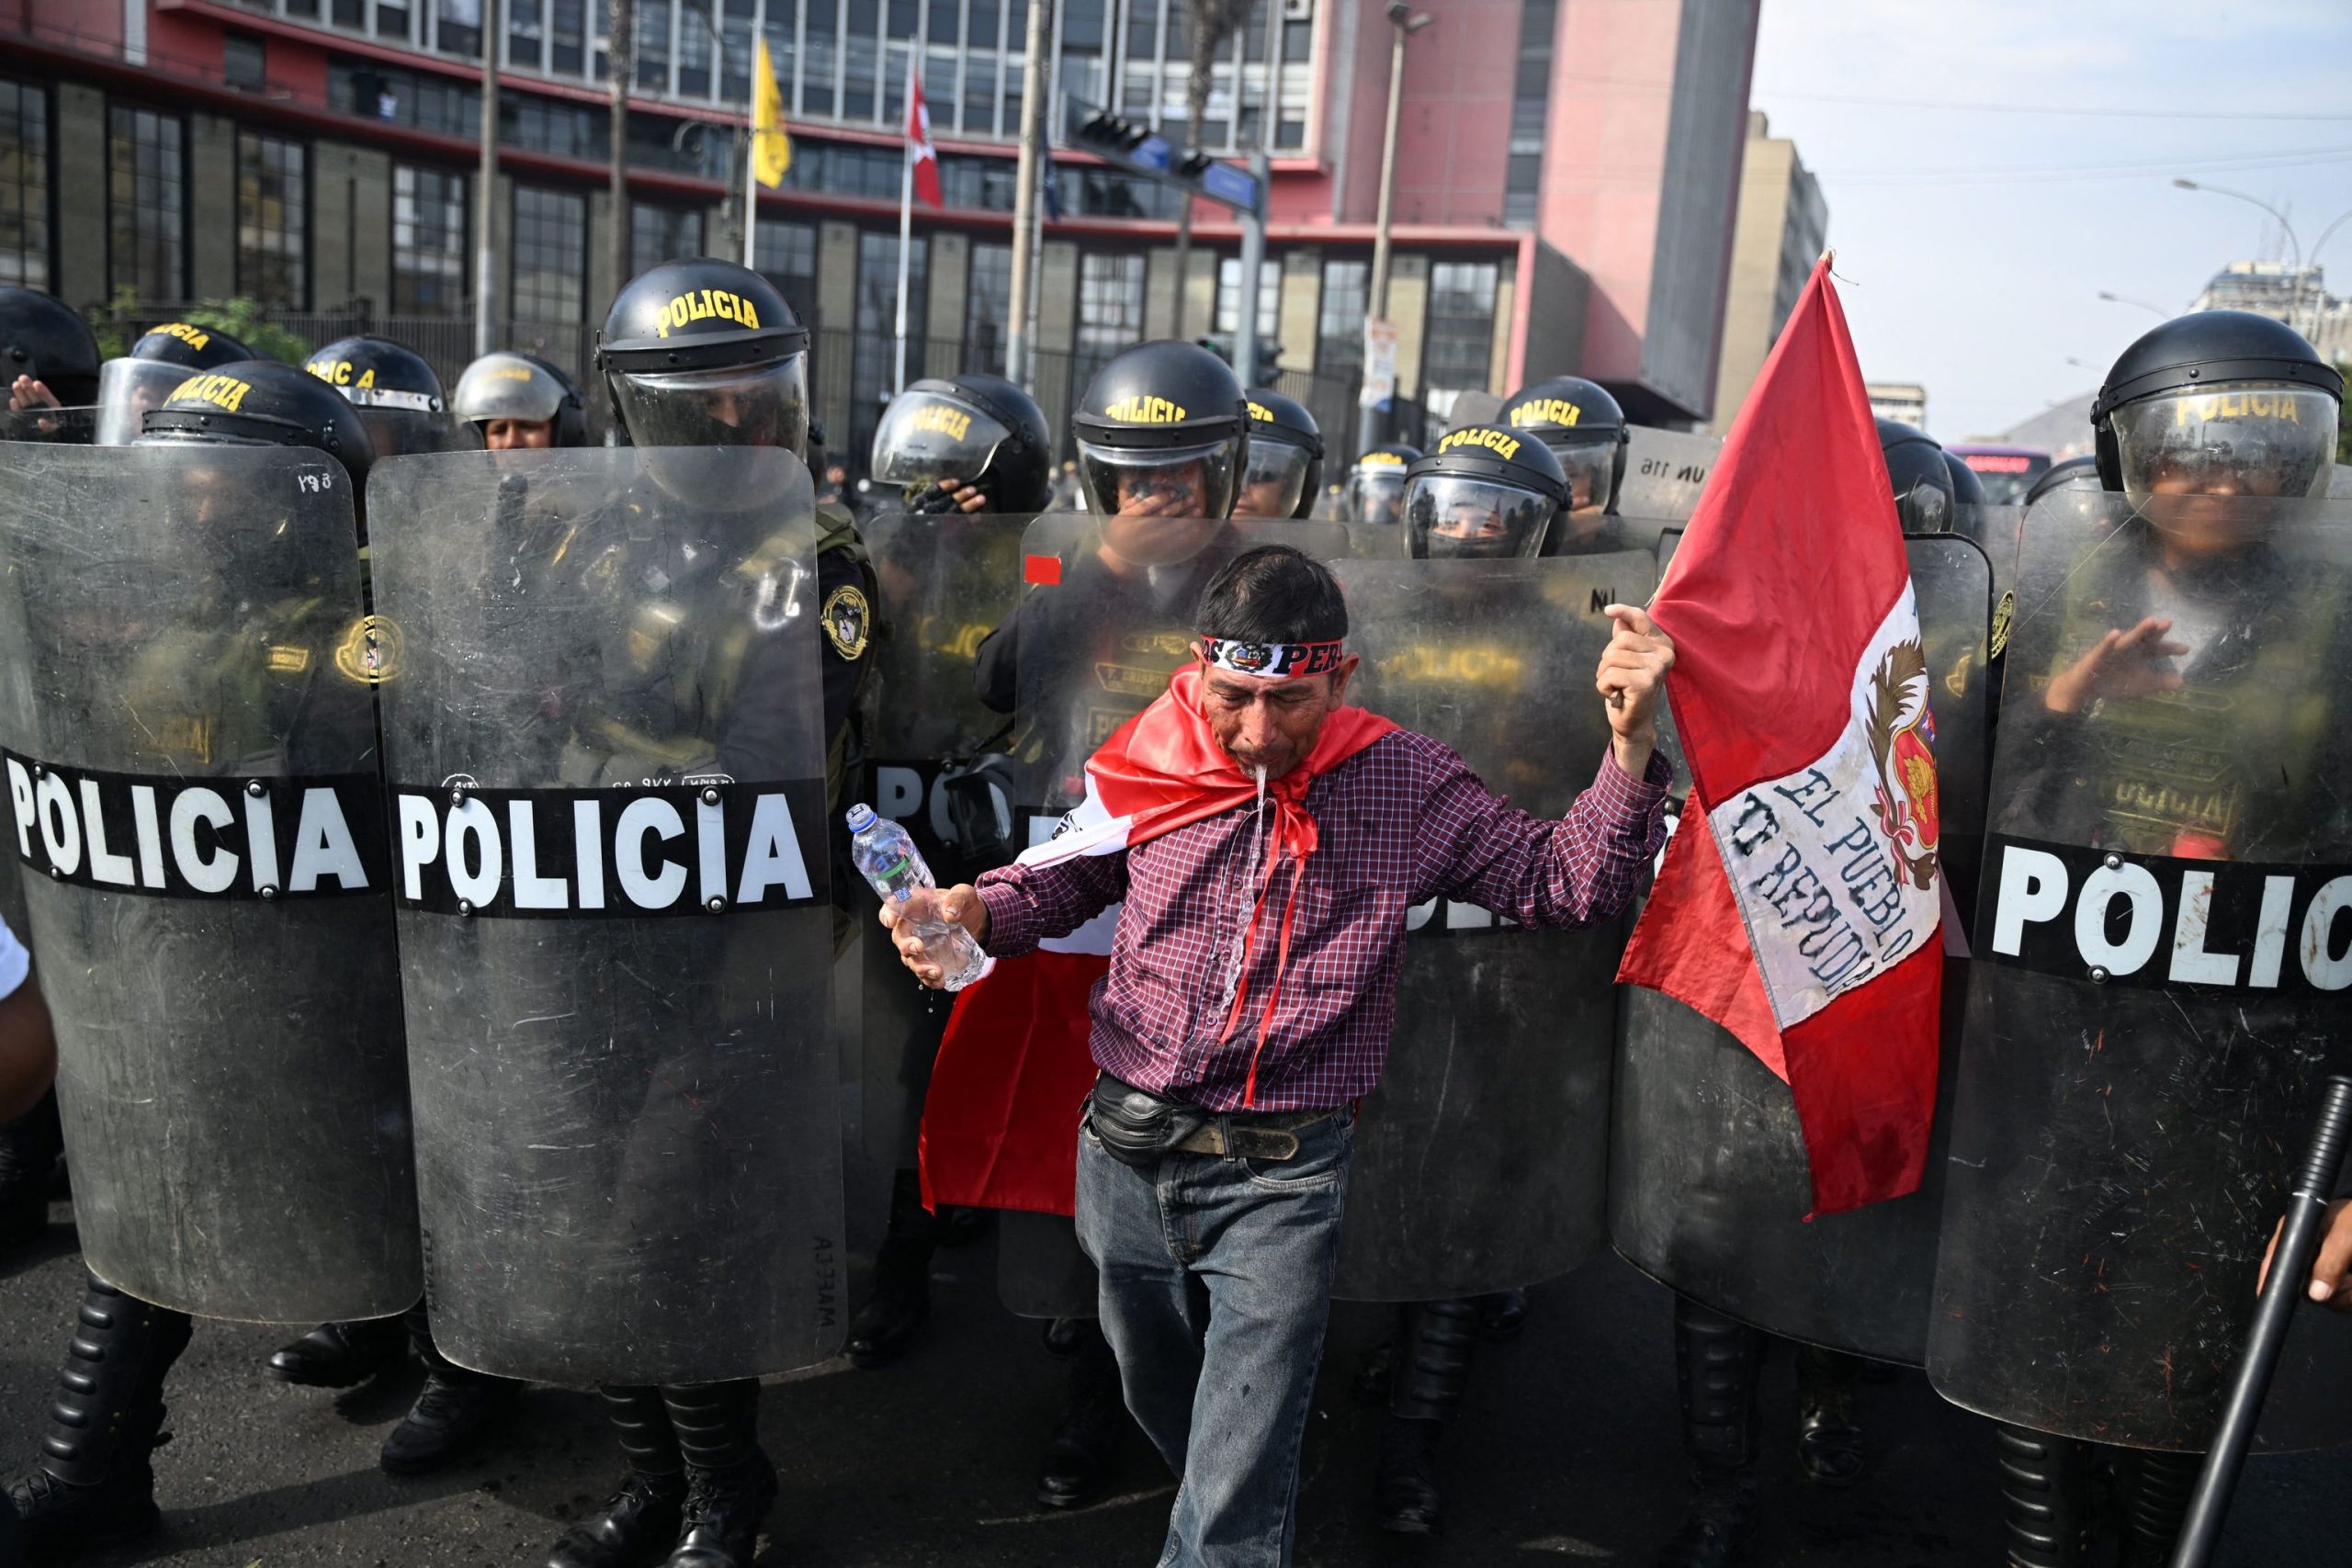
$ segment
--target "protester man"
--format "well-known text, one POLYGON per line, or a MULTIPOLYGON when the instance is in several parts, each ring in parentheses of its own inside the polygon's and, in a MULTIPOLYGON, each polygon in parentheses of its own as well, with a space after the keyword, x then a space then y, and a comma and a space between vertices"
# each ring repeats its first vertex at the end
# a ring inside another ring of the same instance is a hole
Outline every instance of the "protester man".
POLYGON ((1131 1410, 1182 1479, 1162 1565, 1200 1568, 1291 1561, 1301 1438, 1322 1346, 1350 1163, 1353 1101, 1377 1086, 1393 1021, 1406 908, 1437 896, 1476 902, 1530 926, 1567 927, 1612 919, 1625 908, 1640 866, 1660 847, 1669 765, 1655 751, 1654 716, 1673 647, 1639 609, 1621 605, 1595 683, 1609 705, 1613 741, 1591 786, 1561 821, 1541 822, 1508 807, 1448 748, 1343 703, 1358 660, 1346 651, 1347 609, 1329 570, 1292 548, 1268 546, 1238 556, 1203 593, 1192 666, 1089 762, 1090 796, 1060 839, 969 885, 884 910, 908 966, 929 985, 942 977, 913 929, 930 919, 957 920, 994 955, 1013 955, 1124 899, 1108 976, 1092 998, 1092 1054, 1101 1072, 1080 1134, 1077 1213, 1080 1238, 1102 1273, 1101 1308, 1131 1410))

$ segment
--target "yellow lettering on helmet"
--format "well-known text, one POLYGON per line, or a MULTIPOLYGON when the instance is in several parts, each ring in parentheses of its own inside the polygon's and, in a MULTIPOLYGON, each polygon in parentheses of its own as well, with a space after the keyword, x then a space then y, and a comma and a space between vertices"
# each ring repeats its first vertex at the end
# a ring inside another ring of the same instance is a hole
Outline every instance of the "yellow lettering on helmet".
POLYGON ((1360 465, 1367 467, 1408 467, 1407 460, 1401 456, 1393 452, 1374 451, 1364 454, 1360 460, 1360 465))
POLYGON ((361 389, 372 389, 375 384, 375 370, 371 366, 361 377, 357 384, 361 389))
POLYGON ((496 367, 487 373, 492 378, 527 382, 533 378, 533 371, 526 366, 496 367))
POLYGON ((161 325, 153 329, 154 333, 170 336, 188 344, 191 347, 201 350, 209 346, 209 332, 188 323, 172 322, 161 325))
POLYGON ((1508 414, 1509 424, 1521 429, 1538 423, 1572 426, 1580 423, 1581 406, 1560 399, 1543 398, 1529 400, 1512 408, 1508 414))
POLYGON ((733 321, 741 326, 755 330, 761 326, 755 305, 744 296, 724 290, 705 288, 680 294, 671 299, 656 316, 656 336, 665 338, 694 321, 717 319, 733 321))
POLYGON ((209 403, 231 412, 238 412, 243 397, 251 390, 250 383, 215 372, 190 377, 178 385, 167 401, 198 400, 209 403))
POLYGON ((310 363, 306 367, 313 376, 338 387, 351 385, 353 367, 350 362, 319 359, 310 363))
POLYGON ((1462 447, 1476 447, 1493 451, 1506 460, 1513 458, 1521 445, 1521 440, 1501 430, 1491 427, 1473 426, 1449 433, 1441 439, 1438 449, 1441 453, 1462 447))
POLYGON ((966 439, 971 422, 971 414, 945 404, 928 404, 917 411, 912 421, 914 429, 945 434, 954 440, 960 441, 966 439))
POLYGON ((1128 423, 1179 423, 1187 418, 1187 410, 1168 400, 1157 397, 1131 396, 1109 405, 1103 415, 1113 421, 1128 423))
POLYGON ((1249 415, 1253 422, 1271 423, 1275 423, 1274 416, 1270 410, 1253 400, 1248 403, 1249 415))

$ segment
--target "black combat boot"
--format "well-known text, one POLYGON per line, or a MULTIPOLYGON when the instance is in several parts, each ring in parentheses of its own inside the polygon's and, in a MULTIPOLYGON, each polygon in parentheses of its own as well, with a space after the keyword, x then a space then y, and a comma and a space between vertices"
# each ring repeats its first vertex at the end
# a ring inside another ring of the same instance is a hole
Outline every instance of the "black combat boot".
POLYGON ((2085 1568, 2088 1559, 2091 1468, 2087 1450, 2078 1441, 2000 1423, 1996 1428, 2009 1568, 2085 1568))
POLYGON ((1865 1364, 1859 1357, 1806 1345, 1799 1348, 1797 1360, 1799 1404, 1798 1451, 1802 1469, 1810 1481, 1826 1487, 1843 1489, 1856 1483, 1866 1466, 1863 1434, 1854 1419, 1855 1394, 1865 1364))
POLYGON ((163 1390, 166 1373, 190 1340, 190 1321, 185 1314, 149 1305, 115 1290, 91 1274, 63 1367, 38 1468, 14 1479, 8 1486, 28 1555, 70 1556, 145 1537, 157 1528, 161 1517, 153 1499, 153 1450, 164 1442, 163 1390))
POLYGON ((605 1386, 600 1393, 629 1468, 628 1474, 602 1511, 571 1526, 551 1551, 548 1568, 649 1568, 662 1562, 679 1538, 687 1488, 683 1458, 660 1391, 654 1388, 605 1386))
POLYGON ((460 1368, 442 1355, 434 1342, 425 1308, 421 1302, 402 1316, 410 1341, 427 1371, 425 1382, 410 1411, 383 1442, 379 1464, 390 1475, 426 1474, 462 1456, 521 1390, 520 1382, 460 1368))
POLYGON ((1426 1536, 1438 1529, 1442 1509, 1436 1472, 1436 1449, 1444 1430, 1458 1414, 1487 1305, 1481 1300, 1465 1299, 1426 1303, 1412 1311, 1399 1344, 1387 1414, 1383 1423, 1376 1478, 1376 1516, 1381 1529, 1396 1534, 1426 1536))
POLYGON ((854 1366, 872 1371, 894 1362, 911 1346, 928 1322, 930 1312, 928 1280, 931 1262, 938 1242, 939 1224, 922 1206, 917 1172, 904 1168, 896 1173, 888 1230, 877 1255, 869 1295, 854 1314, 846 1348, 854 1366))
POLYGON ((268 1375, 279 1381, 305 1386, 344 1389, 365 1381, 396 1362, 409 1342, 398 1317, 354 1322, 323 1324, 273 1353, 266 1368, 268 1375))
POLYGON ((777 1496, 776 1471, 757 1444, 758 1382, 747 1379, 711 1384, 666 1388, 662 1392, 687 1467, 688 1491, 684 1512, 684 1531, 663 1568, 752 1568, 761 1529, 777 1496))
POLYGON ((2163 1568, 2171 1561, 2203 1461, 2201 1454, 2141 1451, 2126 1457, 2125 1536, 2119 1568, 2163 1568))
POLYGON ((1117 1361, 1096 1320, 1069 1318, 1072 1340, 1068 1395, 1060 1421, 1048 1441, 1036 1491, 1037 1500, 1045 1506, 1068 1509, 1082 1508, 1100 1497, 1114 1462, 1126 1417, 1117 1361))
POLYGON ((1679 1389, 1687 1447, 1691 1461, 1692 1507, 1685 1525, 1659 1555, 1659 1568, 1732 1568, 1753 1523, 1758 1427, 1756 1394, 1762 1336, 1680 1295, 1676 1302, 1676 1335, 1679 1389))
POLYGON ((62 1151, 62 1129, 53 1089, 32 1110, 14 1121, 0 1125, 0 1248, 10 1247, 41 1234, 48 1223, 51 1187, 62 1151))

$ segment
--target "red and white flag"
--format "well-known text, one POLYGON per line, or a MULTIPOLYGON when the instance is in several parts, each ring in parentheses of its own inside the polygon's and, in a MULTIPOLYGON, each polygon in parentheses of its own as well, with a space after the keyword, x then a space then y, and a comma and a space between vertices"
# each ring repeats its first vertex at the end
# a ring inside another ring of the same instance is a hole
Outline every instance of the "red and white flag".
POLYGON ((919 62, 910 58, 909 111, 906 130, 912 190, 925 202, 936 209, 944 208, 944 197, 936 154, 931 140, 929 118, 921 83, 919 62))
POLYGON ((1826 257, 1816 267, 1740 412, 1650 610, 1678 649, 1668 693, 1692 782, 1691 798, 1618 975, 1681 1000, 1730 1031, 1791 1087, 1810 1158, 1815 1213, 1844 1211, 1914 1190, 1924 1168, 1936 1096, 1942 956, 1938 936, 1942 903, 1929 682, 1907 558, 1874 423, 1826 257))

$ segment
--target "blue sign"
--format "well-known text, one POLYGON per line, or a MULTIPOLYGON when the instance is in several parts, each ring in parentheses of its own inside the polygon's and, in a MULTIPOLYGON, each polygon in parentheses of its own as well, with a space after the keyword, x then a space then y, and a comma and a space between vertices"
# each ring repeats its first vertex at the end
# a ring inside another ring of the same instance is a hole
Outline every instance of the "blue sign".
POLYGON ((1164 174, 1170 168, 1170 153, 1169 143, 1160 136, 1155 134, 1146 138, 1134 148, 1129 156, 1134 163, 1164 174))
POLYGON ((1212 163, 1202 172, 1200 186, 1203 195, 1246 213, 1256 213, 1260 200, 1259 184, 1253 176, 1230 164, 1212 163))

